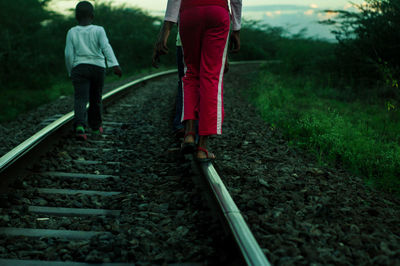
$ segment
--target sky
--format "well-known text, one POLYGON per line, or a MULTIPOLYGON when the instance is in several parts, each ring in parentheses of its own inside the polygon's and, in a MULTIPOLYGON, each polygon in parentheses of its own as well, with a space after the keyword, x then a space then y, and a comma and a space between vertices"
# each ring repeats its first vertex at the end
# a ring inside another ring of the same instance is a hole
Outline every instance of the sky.
MULTIPOLYGON (((321 11, 328 9, 352 9, 350 1, 346 0, 256 0, 243 0, 243 18, 250 20, 259 20, 264 23, 268 24, 272 26, 277 26, 286 28, 290 34, 294 34, 307 27, 307 36, 334 40, 334 36, 330 32, 333 28, 316 23, 322 19, 334 18, 335 14, 327 14, 321 11)), ((163 16, 165 9, 167 0, 102 0, 102 2, 110 2, 114 5, 122 5, 138 7, 149 11, 152 15, 163 16)), ((51 4, 51 8, 62 13, 66 12, 66 10, 74 8, 79 1, 77 0, 52 0, 51 4)), ((362 0, 352 0, 351 2, 358 4, 365 2, 362 0)))

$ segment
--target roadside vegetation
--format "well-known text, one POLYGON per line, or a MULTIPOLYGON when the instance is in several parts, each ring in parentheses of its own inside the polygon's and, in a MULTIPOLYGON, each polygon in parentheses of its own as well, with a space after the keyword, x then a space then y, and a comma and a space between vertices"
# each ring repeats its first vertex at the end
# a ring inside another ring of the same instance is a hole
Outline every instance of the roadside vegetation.
MULTIPOLYGON (((333 43, 306 37, 302 32, 291 36, 282 28, 272 27, 253 21, 245 21, 241 32, 242 48, 240 54, 230 55, 230 60, 271 60, 281 62, 275 65, 266 64, 246 94, 260 111, 271 128, 281 130, 292 145, 305 149, 315 154, 321 164, 341 165, 355 174, 363 176, 369 184, 396 193, 400 192, 400 159, 399 92, 400 60, 400 2, 393 0, 367 0, 368 5, 359 6, 359 11, 353 12, 338 10, 328 10, 337 14, 334 20, 320 22, 337 26, 335 33, 338 42, 333 43)), ((77 24, 72 16, 67 17, 47 9, 48 0, 15 0, 11 1, 0 1, 1 28, 0 35, 0 123, 12 120, 19 114, 64 95, 71 95, 73 89, 65 70, 64 57, 65 37, 68 29, 77 24)), ((154 17, 142 10, 96 2, 94 23, 104 27, 126 77, 150 70, 153 45, 159 30, 162 18, 154 17)), ((175 67, 174 31, 170 39, 170 53, 162 59, 162 67, 175 67)), ((110 81, 114 78, 109 75, 106 80, 110 81)))
MULTIPOLYGON (((20 113, 25 112, 39 105, 56 99, 62 95, 72 94, 73 89, 66 72, 64 57, 65 38, 68 29, 77 24, 73 16, 67 17, 51 11, 46 8, 49 1, 45 0, 14 0, 16 1, 0 1, 0 27, 5 30, 0 31, 0 92, 1 96, 0 101, 0 121, 4 122, 12 119, 20 113)), ((150 60, 154 39, 158 31, 159 18, 152 17, 142 10, 119 7, 112 7, 107 4, 98 4, 95 8, 95 23, 105 27, 108 36, 126 77, 150 68, 150 60)), ((171 53, 166 61, 173 62, 173 54, 171 53)), ((107 76, 107 82, 111 77, 107 76)))
POLYGON ((368 1, 368 5, 359 6, 359 12, 348 12, 337 10, 336 21, 330 20, 322 23, 337 24, 336 35, 338 42, 334 44, 306 38, 300 34, 291 38, 278 41, 277 57, 283 62, 278 66, 265 65, 251 91, 250 97, 272 128, 279 128, 287 138, 291 144, 313 152, 322 165, 340 165, 358 175, 365 177, 367 183, 374 186, 396 194, 400 194, 400 161, 399 80, 400 48, 397 40, 400 38, 400 3, 396 1, 374 1, 368 1))
MULTIPOLYGON (((49 0, 16 0, 12 1, 0 1, 0 29, 0 95, 0 122, 5 122, 13 119, 19 114, 64 95, 72 94, 73 89, 66 72, 64 56, 65 39, 68 29, 77 24, 73 15, 67 16, 48 10, 49 0)), ((111 44, 122 68, 125 78, 137 73, 151 69, 151 58, 155 41, 163 18, 155 17, 140 9, 121 6, 116 6, 96 1, 94 24, 104 26, 111 44)), ((169 45, 170 51, 168 55, 163 57, 160 67, 176 67, 175 46, 176 26, 172 31, 169 45)), ((250 58, 264 58, 268 54, 263 47, 252 51, 250 46, 247 52, 244 48, 244 54, 250 58)), ((108 81, 112 75, 108 75, 106 81, 108 81)))

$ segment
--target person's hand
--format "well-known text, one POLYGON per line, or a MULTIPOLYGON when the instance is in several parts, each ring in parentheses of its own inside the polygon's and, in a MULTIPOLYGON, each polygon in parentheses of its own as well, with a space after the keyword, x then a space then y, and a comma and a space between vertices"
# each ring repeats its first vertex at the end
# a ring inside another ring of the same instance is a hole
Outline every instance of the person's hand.
POLYGON ((238 31, 233 31, 230 37, 230 53, 238 53, 240 49, 241 45, 240 40, 240 30, 238 31))
POLYGON ((152 58, 152 63, 153 67, 158 68, 158 64, 160 61, 160 56, 163 55, 168 54, 169 49, 168 49, 167 45, 168 39, 171 31, 172 25, 175 23, 168 21, 164 21, 163 25, 159 34, 158 39, 155 45, 152 58))
POLYGON ((123 76, 122 75, 122 71, 120 67, 121 66, 114 66, 113 69, 114 74, 118 76, 119 77, 123 76))

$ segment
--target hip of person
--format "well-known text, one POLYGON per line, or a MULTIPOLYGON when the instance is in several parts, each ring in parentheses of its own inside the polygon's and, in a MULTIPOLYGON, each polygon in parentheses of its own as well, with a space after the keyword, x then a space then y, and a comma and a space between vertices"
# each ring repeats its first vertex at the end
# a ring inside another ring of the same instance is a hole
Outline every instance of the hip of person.
POLYGON ((85 76, 89 77, 94 75, 97 76, 104 76, 105 74, 105 67, 104 67, 101 65, 99 65, 91 63, 86 63, 82 62, 84 63, 79 63, 74 66, 71 71, 71 78, 74 79, 74 77, 79 76, 85 76))
POLYGON ((203 6, 219 6, 225 9, 229 12, 228 0, 182 0, 181 5, 181 12, 191 8, 203 6))

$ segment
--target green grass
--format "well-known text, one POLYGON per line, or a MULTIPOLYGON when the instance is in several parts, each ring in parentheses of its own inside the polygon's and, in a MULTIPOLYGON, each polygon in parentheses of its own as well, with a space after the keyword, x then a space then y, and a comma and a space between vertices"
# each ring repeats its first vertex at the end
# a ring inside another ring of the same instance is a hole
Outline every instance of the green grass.
POLYGON ((73 93, 73 89, 70 85, 70 82, 66 80, 62 80, 51 87, 40 90, 21 89, 15 90, 4 90, 0 99, 0 109, 2 110, 0 113, 0 122, 4 122, 12 120, 20 114, 24 113, 41 105, 53 101, 63 95, 69 95, 73 93))
POLYGON ((316 86, 315 78, 305 76, 299 77, 293 77, 293 75, 282 75, 270 73, 265 70, 260 75, 258 80, 252 88, 251 99, 262 114, 263 118, 274 127, 279 127, 292 145, 305 149, 314 153, 321 164, 340 164, 353 173, 364 177, 367 183, 384 190, 396 193, 400 193, 400 154, 399 139, 400 133, 399 110, 395 108, 388 109, 388 105, 382 100, 378 100, 374 96, 375 102, 358 99, 351 101, 341 91, 316 86))

